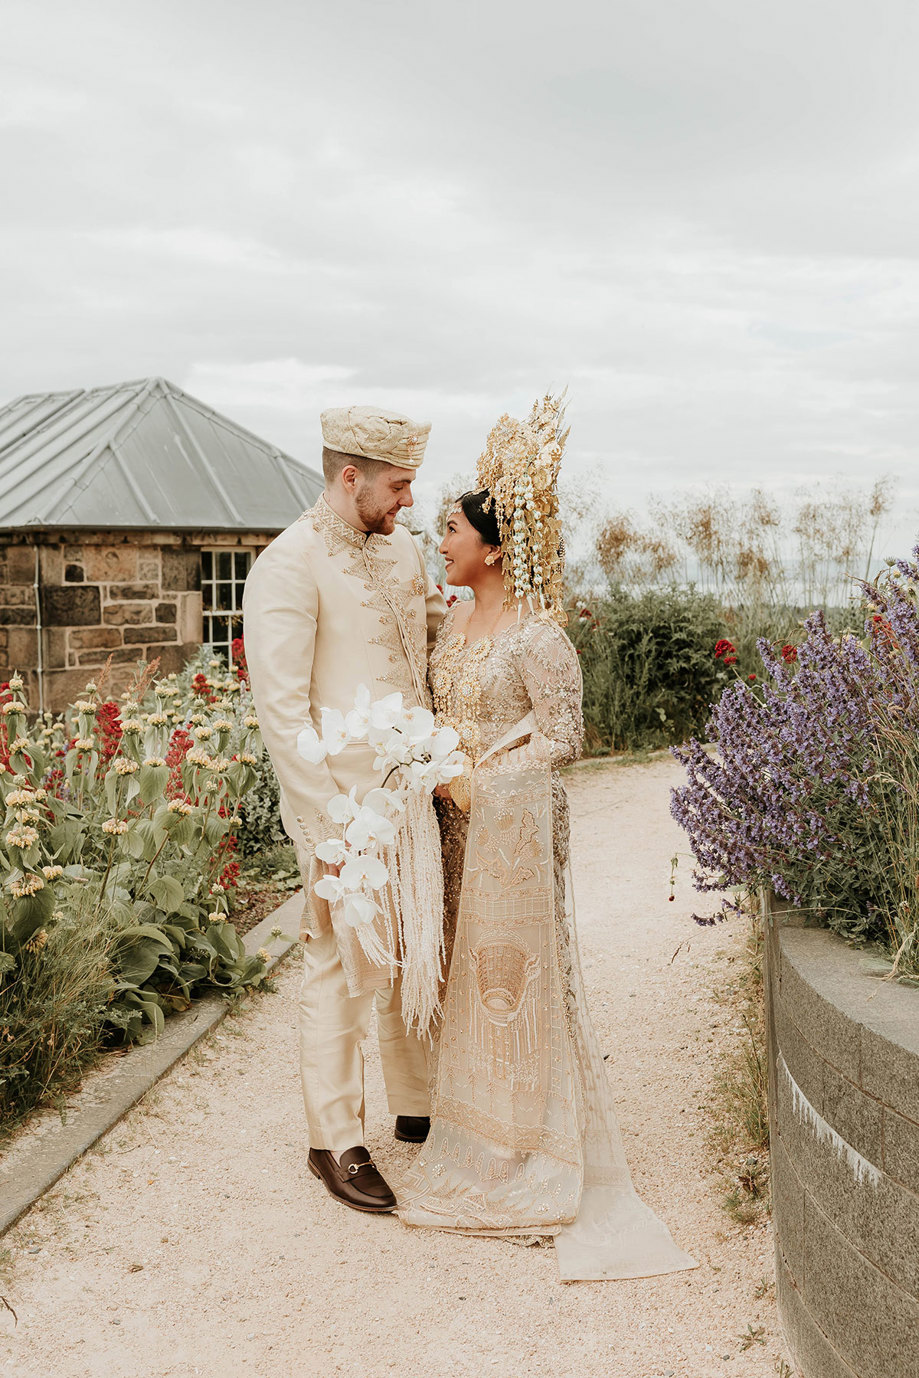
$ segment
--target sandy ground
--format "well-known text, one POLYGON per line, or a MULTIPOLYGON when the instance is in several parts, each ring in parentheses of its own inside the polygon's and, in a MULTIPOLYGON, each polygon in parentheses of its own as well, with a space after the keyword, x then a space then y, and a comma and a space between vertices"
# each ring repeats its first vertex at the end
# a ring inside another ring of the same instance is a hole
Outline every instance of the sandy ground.
MULTIPOLYGON (((278 994, 259 997, 175 1070, 0 1243, 10 1251, 0 1288, 19 1320, 0 1304, 0 1373, 23 1378, 228 1377, 434 1375, 672 1378, 778 1374, 786 1355, 775 1311, 770 1227, 739 1227, 726 1216, 705 1145, 707 1098, 726 1042, 737 1035, 726 1007, 713 998, 742 942, 739 930, 698 928, 689 916, 707 901, 690 890, 688 857, 682 856, 676 903, 668 903, 669 858, 685 844, 668 811, 668 787, 681 777, 673 763, 660 759, 645 765, 585 767, 570 774, 578 919, 588 993, 608 1062, 635 1185, 702 1265, 695 1271, 642 1281, 560 1284, 552 1248, 524 1248, 503 1242, 407 1230, 395 1218, 358 1215, 333 1201, 306 1170, 307 1141, 296 1070, 295 1017, 300 961, 290 958, 278 977, 278 994), (751 1328, 760 1338, 742 1348, 751 1328)), ((367 1142, 384 1173, 414 1150, 394 1143, 373 1042, 367 1058, 367 1142)))

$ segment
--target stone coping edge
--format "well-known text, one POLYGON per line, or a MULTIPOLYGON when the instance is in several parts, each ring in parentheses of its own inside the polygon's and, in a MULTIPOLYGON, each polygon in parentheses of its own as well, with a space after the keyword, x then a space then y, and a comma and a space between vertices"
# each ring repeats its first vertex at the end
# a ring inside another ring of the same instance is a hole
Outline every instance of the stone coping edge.
MULTIPOLYGON (((134 1047, 120 1058, 105 1082, 105 1095, 80 1105, 78 1091, 73 1105, 66 1108, 66 1120, 58 1120, 17 1162, 15 1143, 11 1151, 14 1161, 11 1171, 0 1174, 0 1237, 12 1227, 94 1143, 106 1134, 196 1043, 218 1026, 233 1008, 231 1001, 213 994, 195 1002, 189 1009, 167 1019, 163 1033, 155 1042, 134 1047)), ((250 955, 269 943, 271 929, 292 924, 294 932, 299 932, 303 892, 298 890, 245 935, 242 942, 250 955)), ((266 969, 270 974, 297 943, 295 938, 272 955, 266 969)))

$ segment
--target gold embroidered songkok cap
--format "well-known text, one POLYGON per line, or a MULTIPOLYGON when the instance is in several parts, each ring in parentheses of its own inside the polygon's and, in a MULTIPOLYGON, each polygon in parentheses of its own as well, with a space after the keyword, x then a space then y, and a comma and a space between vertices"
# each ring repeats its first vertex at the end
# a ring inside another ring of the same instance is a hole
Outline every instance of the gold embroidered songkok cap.
POLYGON ((326 447, 345 454, 377 460, 408 469, 420 468, 432 424, 415 422, 405 415, 369 406, 353 406, 325 410, 320 417, 323 441, 326 447))

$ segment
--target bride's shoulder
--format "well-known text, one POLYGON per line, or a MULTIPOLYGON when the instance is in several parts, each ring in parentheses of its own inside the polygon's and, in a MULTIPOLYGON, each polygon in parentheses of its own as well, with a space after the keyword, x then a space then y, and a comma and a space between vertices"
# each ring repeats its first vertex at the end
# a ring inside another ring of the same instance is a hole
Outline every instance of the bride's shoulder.
POLYGON ((464 601, 458 601, 448 608, 438 630, 437 639, 441 640, 452 635, 462 633, 468 620, 470 608, 464 601))
POLYGON ((514 650, 519 657, 550 664, 562 659, 568 659, 574 652, 569 638, 559 622, 549 613, 537 612, 524 619, 516 629, 511 638, 514 650))

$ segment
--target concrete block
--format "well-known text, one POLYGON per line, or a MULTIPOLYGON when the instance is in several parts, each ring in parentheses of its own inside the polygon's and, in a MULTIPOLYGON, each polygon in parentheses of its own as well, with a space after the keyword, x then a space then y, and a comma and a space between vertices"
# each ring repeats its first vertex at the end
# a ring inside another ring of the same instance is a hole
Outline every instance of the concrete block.
POLYGON ((814 1049, 823 1059, 856 1084, 860 1081, 860 1063, 861 1043, 858 1028, 833 1004, 816 991, 797 966, 794 953, 789 951, 791 938, 812 937, 810 930, 786 930, 782 935, 781 998, 786 1007, 794 1010, 794 1021, 800 1031, 814 1049))
POLYGON ((0 602, 9 607, 28 607, 35 609, 35 591, 32 584, 14 584, 10 583, 0 590, 0 602))
POLYGON ((177 640, 175 626, 160 625, 149 627, 124 627, 124 644, 151 645, 161 642, 173 642, 177 640))
POLYGON ((124 602, 106 604, 103 614, 97 621, 103 621, 108 625, 114 626, 151 624, 153 619, 153 604, 148 602, 124 602))
POLYGON ((24 670, 37 667, 37 641, 35 628, 10 627, 7 632, 7 652, 10 663, 24 670))
POLYGON ((805 1205, 805 1281, 803 1299, 812 1319, 859 1378, 908 1378, 911 1364, 914 1376, 919 1372, 919 1300, 902 1289, 864 1258, 840 1233, 808 1196, 805 1205))
POLYGON ((19 607, 8 607, 0 606, 0 625, 9 626, 26 626, 33 625, 35 621, 35 608, 19 607))
POLYGON ((69 646, 76 651, 93 648, 102 648, 111 649, 122 644, 122 632, 119 628, 99 626, 83 630, 77 629, 72 630, 69 635, 69 646))
POLYGON ((61 669, 67 666, 67 645, 68 631, 64 628, 46 628, 43 632, 43 656, 45 669, 61 669))
POLYGON ((779 992, 774 1001, 775 1041, 792 1076, 815 1109, 822 1114, 825 1070, 833 1072, 800 1031, 790 1015, 788 1000, 779 992))
POLYGON ((88 581, 97 582, 133 581, 137 576, 137 551, 131 544, 113 546, 99 546, 87 545, 84 549, 83 561, 88 581))
POLYGON ((173 550, 165 549, 161 552, 162 574, 162 588, 164 592, 182 592, 200 589, 200 555, 196 550, 180 549, 173 550))
POLYGON ((7 547, 6 564, 6 578, 8 583, 16 585, 33 584, 35 576, 35 548, 28 545, 11 545, 7 547))
POLYGON ((771 1173, 773 1208, 774 1217, 780 1223, 780 1233, 776 1245, 784 1259, 784 1263, 796 1285, 802 1285, 804 1277, 804 1189, 786 1150, 783 1138, 779 1136, 772 1142, 771 1155, 771 1173))
POLYGON ((845 1141, 849 1143, 857 1152, 877 1166, 882 1166, 882 1107, 879 1102, 826 1064, 823 1079, 823 1102, 821 1113, 845 1141))
POLYGON ((884 1168, 890 1176, 919 1196, 919 1124, 898 1115, 887 1107, 883 1108, 883 1122, 884 1168))
POLYGON ((200 647, 198 643, 187 644, 164 645, 151 648, 151 655, 155 654, 160 660, 158 674, 165 675, 174 672, 179 673, 200 647))
POLYGON ((161 579, 161 565, 160 552, 156 550, 142 549, 138 551, 137 570, 137 575, 139 579, 153 583, 160 587, 161 579))
POLYGON ((868 1375, 858 1374, 846 1363, 808 1313, 800 1291, 779 1259, 776 1281, 778 1309, 788 1345, 799 1372, 809 1378, 868 1378, 868 1375))
POLYGON ((63 581, 67 583, 79 583, 85 581, 85 572, 81 564, 69 563, 64 568, 64 574, 63 581))
POLYGON ((101 600, 98 586, 84 585, 49 586, 42 589, 42 618, 44 626, 94 626, 101 622, 101 600))
POLYGON ((85 667, 66 670, 51 670, 45 674, 45 692, 46 706, 55 711, 61 711, 76 699, 83 696, 83 691, 88 680, 94 678, 91 668, 85 667))
POLYGON ((173 602, 171 603, 157 603, 155 610, 155 619, 157 623, 164 624, 175 624, 177 619, 177 604, 173 602))
MULTIPOLYGON (((862 1026, 861 1039, 862 1085, 869 1089, 897 1113, 906 1118, 919 1123, 919 1078, 917 1071, 919 1060, 914 1050, 898 1041, 894 1042, 871 1029, 862 1026)), ((904 989, 903 993, 914 997, 913 1014, 919 1024, 919 992, 904 989)))
POLYGON ((61 545, 42 545, 40 549, 40 581, 42 585, 49 584, 60 584, 65 582, 64 573, 63 549, 61 545))
POLYGON ((131 664, 146 658, 146 647, 117 647, 111 650, 101 648, 79 652, 77 656, 77 660, 80 666, 101 666, 111 657, 111 664, 131 664))
POLYGON ((151 600, 159 597, 159 586, 156 581, 128 584, 109 584, 105 591, 106 602, 151 600))

